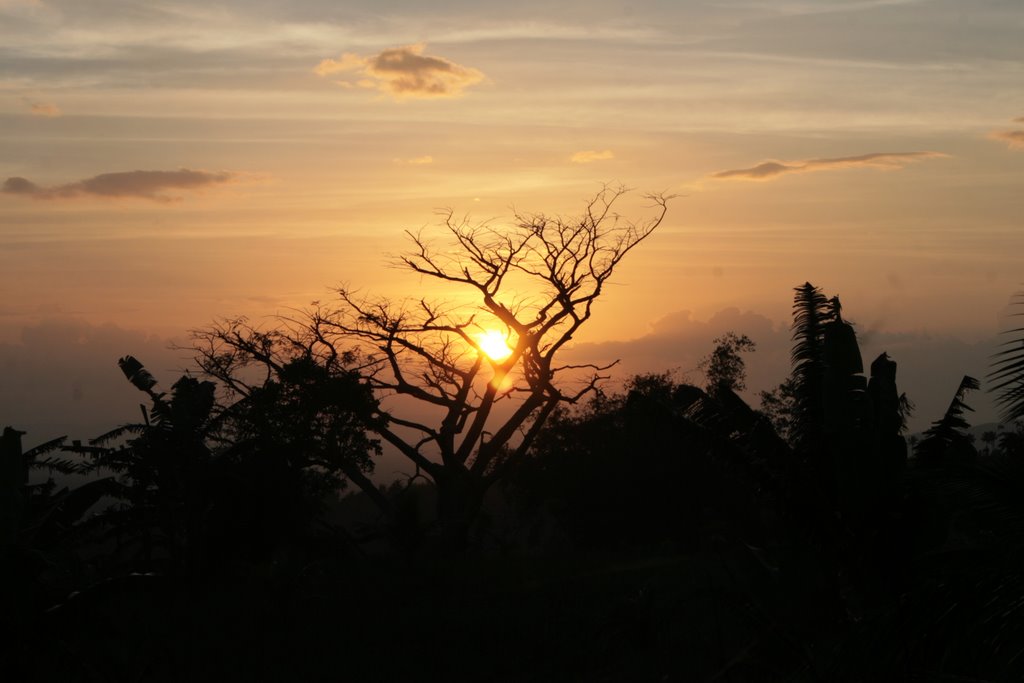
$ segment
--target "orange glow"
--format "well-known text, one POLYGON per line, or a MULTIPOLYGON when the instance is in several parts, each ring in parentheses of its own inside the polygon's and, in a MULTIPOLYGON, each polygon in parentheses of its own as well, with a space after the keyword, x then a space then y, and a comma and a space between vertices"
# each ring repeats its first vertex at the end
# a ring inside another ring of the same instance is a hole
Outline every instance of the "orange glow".
POLYGON ((491 379, 490 383, 497 391, 502 392, 510 391, 515 383, 509 373, 503 372, 499 372, 491 379))
POLYGON ((479 350, 491 360, 500 363, 509 357, 513 351, 509 346, 506 338, 504 334, 497 330, 487 330, 476 335, 476 341, 479 350))

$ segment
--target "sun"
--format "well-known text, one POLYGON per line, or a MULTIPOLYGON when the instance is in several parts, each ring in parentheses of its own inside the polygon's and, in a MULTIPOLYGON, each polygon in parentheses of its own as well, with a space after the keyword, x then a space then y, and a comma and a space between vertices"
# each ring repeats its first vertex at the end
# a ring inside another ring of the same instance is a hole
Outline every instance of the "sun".
POLYGON ((504 334, 497 330, 488 330, 475 335, 477 345, 480 351, 493 361, 502 362, 510 356, 513 351, 509 346, 506 338, 504 334))

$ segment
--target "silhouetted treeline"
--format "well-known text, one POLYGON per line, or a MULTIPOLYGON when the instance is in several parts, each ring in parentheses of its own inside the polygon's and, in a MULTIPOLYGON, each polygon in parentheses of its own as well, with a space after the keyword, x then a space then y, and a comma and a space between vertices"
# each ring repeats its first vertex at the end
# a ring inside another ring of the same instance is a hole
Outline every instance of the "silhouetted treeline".
MULTIPOLYGON (((981 383, 968 376, 951 391, 950 408, 908 449, 905 420, 912 405, 897 385, 897 361, 883 354, 864 368, 853 324, 844 319, 840 302, 808 283, 795 289, 792 374, 755 409, 741 399, 747 355, 756 342, 736 332, 719 338, 704 364, 705 386, 678 381, 669 373, 633 377, 620 392, 598 392, 578 406, 553 409, 532 435, 527 459, 494 456, 503 477, 490 487, 458 546, 436 531, 443 497, 423 473, 379 487, 365 486, 381 448, 373 422, 385 419, 353 356, 328 367, 303 354, 232 395, 213 382, 184 375, 164 394, 140 362, 129 356, 119 362, 126 377, 146 398, 141 420, 84 443, 62 439, 25 450, 20 432, 6 427, 0 442, 2 611, 14 634, 2 642, 5 680, 48 681, 303 680, 630 681, 1012 681, 1024 679, 1024 432, 1017 422, 975 444, 968 432, 969 393, 981 383)), ((1010 419, 1020 417, 1017 340, 994 369, 1010 419)))

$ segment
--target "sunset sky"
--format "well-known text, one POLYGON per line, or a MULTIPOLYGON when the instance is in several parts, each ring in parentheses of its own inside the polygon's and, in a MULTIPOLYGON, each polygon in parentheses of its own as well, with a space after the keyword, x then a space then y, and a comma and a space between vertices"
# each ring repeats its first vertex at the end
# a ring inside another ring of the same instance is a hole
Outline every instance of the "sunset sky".
POLYGON ((572 214, 606 181, 638 188, 625 214, 643 217, 642 192, 677 193, 663 227, 625 262, 573 354, 627 358, 626 370, 677 368, 690 374, 717 334, 729 329, 748 334, 762 347, 750 360, 753 389, 768 388, 786 375, 792 288, 807 280, 840 297, 862 336, 866 361, 886 349, 901 365, 901 387, 919 403, 919 426, 937 418, 964 373, 982 375, 1012 294, 1024 285, 1024 5, 1020 0, 788 0, 583 2, 225 1, 0 0, 0 368, 0 420, 50 437, 41 409, 68 416, 70 428, 135 419, 137 397, 116 373, 116 356, 133 353, 171 379, 179 356, 164 350, 167 342, 223 316, 268 316, 324 298, 338 282, 394 297, 421 293, 421 280, 386 266, 404 248, 403 231, 435 226, 438 208, 498 221, 517 211, 572 214))

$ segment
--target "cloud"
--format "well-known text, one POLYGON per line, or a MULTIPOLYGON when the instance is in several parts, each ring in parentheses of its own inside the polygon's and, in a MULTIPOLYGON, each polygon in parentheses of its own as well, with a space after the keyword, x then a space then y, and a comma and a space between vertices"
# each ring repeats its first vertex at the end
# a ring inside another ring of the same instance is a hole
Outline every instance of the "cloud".
POLYGON ((135 171, 106 173, 72 183, 49 187, 42 187, 22 177, 8 177, 0 189, 2 193, 27 196, 41 200, 64 199, 86 196, 94 196, 108 198, 139 198, 162 202, 180 201, 181 197, 167 194, 167 190, 198 190, 208 186, 226 183, 237 179, 238 174, 229 172, 214 172, 186 169, 174 171, 135 171))
POLYGON ((574 153, 570 159, 571 163, 577 163, 581 164, 590 163, 596 161, 614 159, 614 153, 610 150, 597 151, 593 150, 587 150, 574 153))
POLYGON ((58 106, 52 103, 34 101, 27 98, 22 99, 29 108, 32 115, 40 117, 54 118, 63 115, 58 106))
POLYGON ((728 308, 714 314, 707 321, 697 320, 689 310, 673 311, 651 324, 649 331, 644 335, 628 340, 580 343, 565 351, 564 357, 571 362, 605 364, 620 360, 614 371, 616 380, 622 380, 633 374, 676 369, 684 379, 700 384, 703 380, 698 366, 702 358, 713 350, 715 338, 729 331, 750 335, 757 345, 757 353, 748 360, 750 397, 758 390, 771 388, 780 382, 788 372, 789 362, 790 333, 787 328, 756 312, 728 308))
POLYGON ((424 55, 425 43, 387 49, 374 56, 364 57, 351 53, 345 53, 338 59, 325 59, 315 67, 314 72, 321 76, 352 73, 356 80, 335 81, 343 87, 373 89, 388 93, 397 98, 431 98, 459 96, 464 89, 484 81, 484 74, 476 69, 460 65, 440 57, 424 55))
MULTIPOLYGON (((997 131, 993 132, 988 136, 992 139, 1006 142, 1008 147, 1014 149, 1024 149, 1024 130, 1010 130, 1006 131, 997 131)), ((1024 122, 1024 119, 1017 119, 1015 120, 1024 122)))
POLYGON ((10 194, 37 195, 45 191, 27 179, 20 177, 10 177, 6 179, 0 191, 10 194))
POLYGON ((810 172, 849 168, 900 169, 913 162, 924 159, 948 157, 944 153, 929 151, 916 151, 912 152, 881 152, 845 157, 802 160, 789 162, 767 161, 749 168, 721 171, 710 175, 715 179, 771 180, 785 174, 810 172))
MULTIPOLYGON (((988 135, 989 139, 1007 143, 1007 147, 1011 149, 1024 149, 1024 130, 1003 130, 1001 131, 993 131, 988 135)), ((1024 123, 1024 117, 1018 117, 1011 120, 1015 123, 1024 123)))
POLYGON ((434 162, 433 157, 429 155, 425 155, 423 156, 405 159, 395 159, 395 163, 406 165, 429 165, 434 162))
POLYGON ((785 173, 796 172, 802 169, 802 166, 792 165, 788 165, 778 162, 766 162, 750 168, 723 171, 713 174, 712 177, 720 179, 737 178, 753 179, 755 180, 771 178, 785 173))

